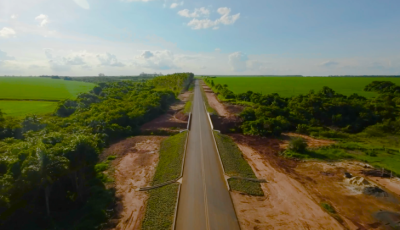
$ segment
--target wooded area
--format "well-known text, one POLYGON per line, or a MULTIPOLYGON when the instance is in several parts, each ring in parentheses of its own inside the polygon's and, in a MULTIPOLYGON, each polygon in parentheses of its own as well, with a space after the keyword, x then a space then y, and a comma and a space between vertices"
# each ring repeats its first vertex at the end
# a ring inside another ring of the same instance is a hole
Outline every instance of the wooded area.
POLYGON ((279 135, 285 131, 296 131, 305 134, 313 134, 313 136, 338 137, 347 133, 357 133, 362 131, 369 127, 369 131, 374 132, 381 132, 395 134, 400 131, 400 123, 399 114, 400 96, 399 89, 400 87, 391 82, 383 81, 375 81, 365 87, 365 90, 379 92, 378 96, 370 99, 354 94, 347 96, 337 93, 330 88, 325 86, 318 92, 311 91, 307 94, 284 98, 275 93, 266 95, 249 91, 245 93, 236 94, 229 90, 228 85, 214 84, 212 78, 205 78, 205 82, 216 92, 221 100, 236 104, 246 105, 246 107, 240 115, 242 119, 241 127, 243 134, 264 136, 273 135, 279 135))
POLYGON ((191 72, 158 77, 146 82, 119 81, 99 84, 91 92, 80 94, 76 100, 64 100, 60 102, 54 114, 46 116, 28 116, 23 119, 3 116, 0 110, 0 225, 2 229, 98 229, 108 218, 114 204, 114 191, 105 189, 104 183, 109 179, 103 174, 100 166, 96 167, 98 156, 102 149, 111 143, 126 137, 139 134, 141 125, 164 113, 175 100, 177 95, 188 87, 194 76, 191 72))

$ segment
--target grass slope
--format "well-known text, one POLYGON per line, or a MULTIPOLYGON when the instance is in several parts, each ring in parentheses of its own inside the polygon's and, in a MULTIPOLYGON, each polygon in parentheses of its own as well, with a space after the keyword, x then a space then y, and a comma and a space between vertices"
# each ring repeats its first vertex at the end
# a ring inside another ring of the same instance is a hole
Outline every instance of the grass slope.
POLYGON ((0 101, 0 109, 5 116, 14 116, 16 117, 23 116, 31 114, 42 114, 49 113, 53 112, 56 108, 58 103, 54 102, 30 101, 0 101))
POLYGON ((162 142, 160 152, 159 162, 157 166, 155 175, 153 179, 152 185, 156 185, 176 179, 180 176, 185 144, 187 135, 187 132, 182 132, 182 133, 172 136, 162 142))
POLYGON ((169 185, 153 190, 149 191, 150 196, 148 201, 145 215, 144 219, 142 223, 142 230, 154 230, 152 229, 166 230, 171 229, 173 223, 174 217, 175 206, 177 201, 177 194, 179 187, 177 183, 169 185))
POLYGON ((367 77, 218 77, 213 79, 215 84, 227 84, 229 89, 236 93, 243 93, 249 91, 257 92, 266 94, 273 93, 277 93, 281 96, 286 97, 307 93, 311 90, 320 90, 323 86, 327 86, 339 93, 346 95, 350 95, 354 93, 364 96, 368 98, 376 96, 376 93, 363 91, 365 86, 373 81, 390 81, 400 86, 400 78, 367 77))
MULTIPOLYGON (((243 158, 243 154, 237 146, 229 136, 223 135, 218 132, 214 131, 215 136, 218 148, 225 171, 228 176, 236 176, 246 178, 257 178, 254 173, 252 169, 245 159, 243 158)), ((232 190, 234 190, 246 193, 250 195, 262 196, 264 195, 259 182, 255 182, 241 179, 237 179, 229 178, 228 182, 232 190)))
POLYGON ((35 77, 0 77, 0 98, 9 99, 34 99, 57 100, 65 99, 70 98, 74 98, 80 93, 87 92, 94 88, 94 84, 90 83, 75 81, 68 81, 60 79, 54 79, 35 77))
MULTIPOLYGON (((141 229, 171 229, 174 217, 174 212, 177 200, 177 193, 179 188, 178 184, 174 183, 172 184, 148 191, 150 196, 147 202, 146 210, 141 229)), ((162 142, 161 144, 159 162, 157 166, 155 175, 153 179, 152 185, 156 185, 176 179, 180 176, 186 138, 187 136, 187 132, 182 132, 182 133, 172 136, 162 142)))

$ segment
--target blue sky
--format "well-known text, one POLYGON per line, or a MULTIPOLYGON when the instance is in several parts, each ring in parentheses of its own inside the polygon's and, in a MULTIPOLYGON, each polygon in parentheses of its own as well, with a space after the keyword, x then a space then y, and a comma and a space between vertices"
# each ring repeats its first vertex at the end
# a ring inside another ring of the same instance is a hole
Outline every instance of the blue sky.
POLYGON ((350 1, 292 0, 247 0, 194 1, 182 0, 1 0, 0 5, 0 75, 29 75, 54 74, 75 76, 94 75, 101 73, 108 75, 134 75, 143 72, 161 72, 165 74, 176 72, 193 72, 197 74, 291 74, 314 75, 373 74, 400 74, 400 0, 354 0, 350 1))

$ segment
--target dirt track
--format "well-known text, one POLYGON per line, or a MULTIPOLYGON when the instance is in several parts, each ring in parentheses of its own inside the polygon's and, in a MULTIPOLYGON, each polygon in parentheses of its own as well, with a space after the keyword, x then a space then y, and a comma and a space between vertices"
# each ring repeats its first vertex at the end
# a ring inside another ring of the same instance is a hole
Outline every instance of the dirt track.
POLYGON ((138 191, 137 188, 149 186, 149 185, 154 174, 158 159, 158 154, 160 143, 166 137, 150 136, 136 136, 138 137, 129 138, 113 145, 106 149, 102 155, 103 158, 109 155, 118 155, 118 158, 113 162, 115 183, 114 185, 118 201, 117 206, 117 211, 118 215, 113 222, 117 222, 115 230, 130 230, 139 229, 144 211, 145 203, 148 198, 147 193, 138 191))

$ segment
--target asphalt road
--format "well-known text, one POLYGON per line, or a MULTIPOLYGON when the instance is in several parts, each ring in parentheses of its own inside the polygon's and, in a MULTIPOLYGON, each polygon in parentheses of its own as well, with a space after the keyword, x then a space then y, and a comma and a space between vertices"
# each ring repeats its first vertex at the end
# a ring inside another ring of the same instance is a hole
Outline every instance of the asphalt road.
POLYGON ((233 230, 240 229, 234 209, 224 177, 222 169, 211 132, 212 132, 204 106, 204 102, 201 94, 199 81, 196 81, 193 104, 192 119, 191 129, 189 135, 184 171, 177 216, 176 229, 181 230, 202 230, 206 229, 225 230, 233 230))

